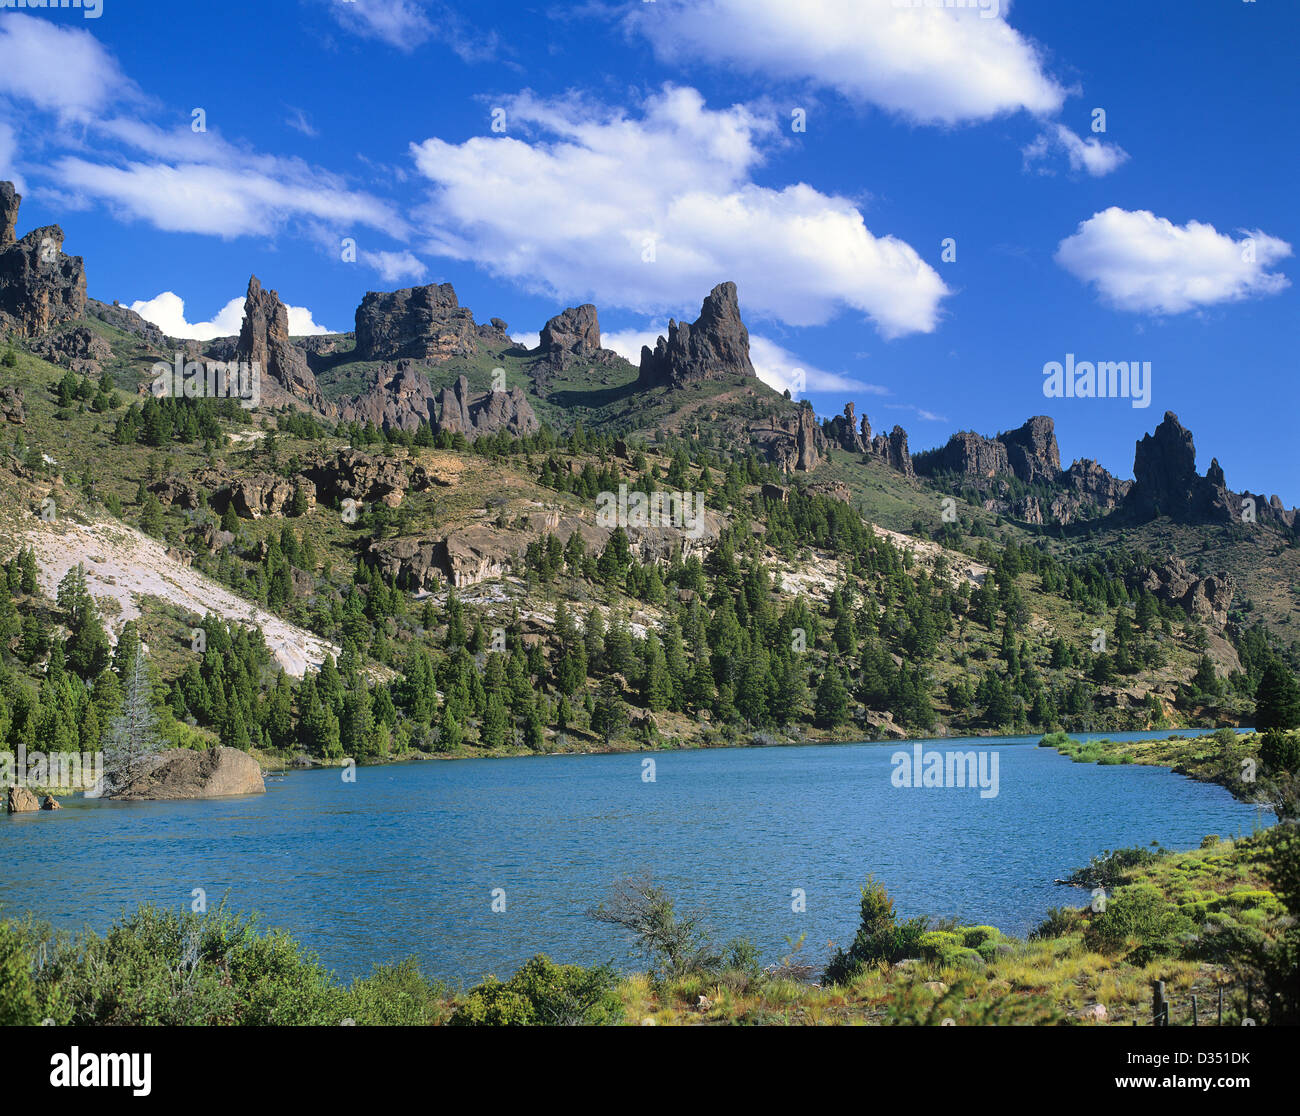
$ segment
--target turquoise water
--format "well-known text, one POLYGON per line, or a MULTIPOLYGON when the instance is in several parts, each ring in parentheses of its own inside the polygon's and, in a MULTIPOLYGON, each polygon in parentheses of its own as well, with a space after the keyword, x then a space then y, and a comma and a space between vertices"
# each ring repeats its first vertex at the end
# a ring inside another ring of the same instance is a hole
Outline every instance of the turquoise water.
MULTIPOLYGON (((622 936, 584 915, 620 876, 647 873, 685 904, 706 910, 720 937, 750 937, 770 962, 783 952, 786 938, 806 934, 805 952, 824 959, 828 943, 847 944, 856 928, 858 888, 869 872, 885 883, 902 915, 947 915, 1021 934, 1038 923, 1050 905, 1083 904, 1086 893, 1052 883, 1105 849, 1157 841, 1171 849, 1197 847, 1203 835, 1248 833, 1265 818, 1221 789, 1154 768, 1078 764, 1036 744, 1038 736, 925 742, 928 749, 997 751, 1000 793, 983 799, 977 789, 894 787, 890 757, 911 742, 655 753, 655 782, 643 780, 643 754, 467 760, 358 769, 356 783, 345 783, 336 769, 269 778, 265 796, 190 803, 117 803, 68 800, 64 811, 0 818, 0 907, 10 916, 29 911, 62 927, 103 927, 142 900, 188 908, 194 888, 290 931, 346 978, 415 954, 430 975, 470 981, 490 971, 505 976, 538 950, 564 961, 632 963, 622 936), (806 893, 806 912, 792 911, 794 889, 806 893), (493 911, 493 890, 504 890, 505 911, 493 911)), ((1169 736, 1164 734, 1109 734, 1113 740, 1169 736)))

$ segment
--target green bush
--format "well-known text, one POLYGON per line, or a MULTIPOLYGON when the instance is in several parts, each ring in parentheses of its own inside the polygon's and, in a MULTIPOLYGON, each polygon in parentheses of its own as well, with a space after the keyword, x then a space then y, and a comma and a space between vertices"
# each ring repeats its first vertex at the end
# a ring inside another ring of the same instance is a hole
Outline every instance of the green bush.
POLYGON ((1039 747, 1050 747, 1060 750, 1073 744, 1072 739, 1067 733, 1060 731, 1046 733, 1039 741, 1039 747))
POLYGON ((916 918, 901 924, 897 922, 892 901, 883 886, 869 877, 861 891, 860 926, 848 951, 837 950, 823 974, 823 982, 834 984, 848 983, 865 968, 884 963, 892 963, 910 957, 920 956, 920 940, 927 930, 927 918, 916 918))
POLYGON ((596 1025, 614 1024, 622 1020, 622 1007, 616 993, 617 975, 606 966, 588 969, 575 965, 559 965, 539 953, 504 984, 493 976, 469 991, 449 1019, 450 1024, 456 1026, 596 1025))
POLYGON ((421 973, 418 962, 411 957, 394 966, 376 966, 370 976, 355 980, 347 991, 344 1008, 346 1017, 352 1018, 357 1025, 376 1026, 426 1026, 442 1022, 448 990, 440 983, 427 981, 421 973))
POLYGON ((1048 910, 1046 918, 1030 934, 1030 939, 1043 939, 1058 938, 1075 930, 1080 916, 1079 908, 1061 907, 1053 907, 1048 910))
POLYGON ((35 1024, 41 1020, 32 973, 32 958, 26 928, 7 922, 0 922, 0 1026, 18 1026, 35 1024))
POLYGON ((1275 728, 1264 733, 1260 746, 1260 758, 1265 768, 1271 772, 1296 772, 1300 765, 1300 736, 1275 728))
POLYGON ((1139 964, 1151 958, 1176 954, 1180 947, 1179 938, 1195 929, 1190 919, 1166 899, 1159 889, 1149 884, 1135 884, 1120 889, 1102 911, 1089 920, 1084 932, 1084 944, 1096 952, 1110 953, 1131 950, 1138 956, 1130 958, 1139 964))

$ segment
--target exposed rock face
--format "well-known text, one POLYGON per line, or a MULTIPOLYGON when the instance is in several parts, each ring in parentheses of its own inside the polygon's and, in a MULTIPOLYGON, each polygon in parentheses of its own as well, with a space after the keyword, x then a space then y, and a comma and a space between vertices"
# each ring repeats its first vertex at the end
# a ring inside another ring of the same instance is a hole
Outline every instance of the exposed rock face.
POLYGON ((1092 459, 1079 459, 1058 477, 1058 484, 1065 490, 1052 498, 1050 510, 1053 517, 1062 524, 1068 524, 1079 518, 1081 512, 1105 514, 1121 506, 1133 482, 1117 478, 1092 459))
POLYGON ((562 369, 579 360, 604 359, 609 353, 601 347, 601 337, 596 307, 590 303, 574 308, 569 308, 548 320, 541 332, 538 352, 539 356, 557 368, 562 369))
POLYGON ((16 222, 21 201, 11 182, 0 182, 0 328, 28 338, 41 337, 59 324, 83 316, 86 309, 86 278, 82 259, 62 253, 64 234, 58 225, 32 230, 20 239, 15 239, 16 222))
POLYGON ((295 400, 326 412, 325 400, 308 365, 306 353, 289 341, 288 311, 276 292, 264 290, 254 275, 250 280, 246 296, 243 321, 236 348, 236 359, 243 362, 257 363, 262 373, 261 397, 274 404, 295 400))
POLYGON ((26 787, 20 786, 9 786, 7 794, 7 812, 11 814, 23 812, 36 812, 39 808, 39 801, 34 793, 26 787))
POLYGON ((51 795, 47 795, 41 800, 40 809, 46 811, 53 811, 63 809, 61 803, 51 795))
POLYGON ((888 436, 879 434, 873 441, 873 453, 882 459, 892 468, 910 477, 916 476, 915 468, 909 451, 907 433, 901 426, 895 425, 888 436))
POLYGON ((52 332, 34 341, 29 347, 34 354, 79 374, 90 374, 99 375, 103 369, 103 362, 112 359, 112 349, 109 343, 86 327, 79 326, 52 332))
POLYGON ((265 786, 258 763, 246 753, 234 748, 220 747, 202 751, 174 749, 162 753, 123 786, 112 791, 110 797, 119 800, 169 800, 204 799, 263 793, 265 786))
POLYGON ((794 410, 786 414, 774 414, 765 422, 751 423, 750 434, 757 446, 784 472, 800 471, 811 472, 820 463, 820 452, 825 446, 825 435, 813 412, 811 404, 805 399, 794 410))
POLYGON ((704 301, 700 316, 694 323, 679 323, 671 319, 667 338, 660 336, 653 351, 647 346, 642 347, 639 382, 642 388, 662 386, 678 387, 703 381, 756 376, 749 355, 749 335, 739 313, 737 290, 733 282, 725 282, 715 287, 704 301))
POLYGON ((452 284, 445 283, 404 289, 394 292, 370 292, 365 295, 355 315, 356 355, 357 360, 395 360, 402 357, 442 363, 451 358, 472 356, 477 350, 478 331, 471 310, 460 306, 452 284))
POLYGON ((859 453, 866 452, 870 442, 870 426, 864 414, 860 433, 858 426, 853 402, 846 403, 842 416, 836 416, 823 422, 823 432, 828 440, 846 451, 859 453))
MULTIPOLYGON (((294 496, 295 482, 280 476, 269 474, 257 474, 237 477, 231 484, 228 499, 237 516, 248 519, 259 519, 265 516, 282 516, 289 510, 294 496)), ((314 504, 315 492, 312 482, 299 480, 296 484, 309 488, 308 498, 314 504)))
POLYGON ((115 302, 108 304, 92 298, 87 298, 87 313, 92 316, 124 332, 137 336, 148 345, 159 351, 167 347, 168 340, 159 328, 134 311, 115 302))
POLYGON ((355 449, 342 449, 335 456, 311 463, 304 468, 302 475, 313 483, 315 496, 331 503, 350 498, 365 503, 380 501, 391 507, 398 507, 411 483, 400 464, 396 461, 372 456, 355 449))
POLYGON ((1225 488, 1222 470, 1215 459, 1206 477, 1201 477, 1195 470, 1195 449, 1192 433, 1183 427, 1174 412, 1167 412, 1153 434, 1146 435, 1137 443, 1134 464, 1134 483, 1126 498, 1126 508, 1139 520, 1148 520, 1163 514, 1184 523, 1230 522, 1235 517, 1231 499, 1225 488))
POLYGON ((148 486, 148 490, 155 495, 163 506, 176 506, 189 510, 197 509, 200 505, 200 490, 198 485, 176 476, 171 476, 159 480, 148 486))
POLYGON ((1132 583, 1152 593, 1160 600, 1183 606, 1193 618, 1221 629, 1226 624, 1235 591, 1233 580, 1226 572, 1216 576, 1198 577, 1189 570, 1183 560, 1175 557, 1139 570, 1132 583))
POLYGON ((973 479, 989 479, 1002 476, 1013 476, 1025 482, 1054 482, 1061 472, 1059 450, 1055 436, 1053 419, 1037 415, 1015 430, 1002 433, 991 439, 970 431, 955 433, 944 447, 918 456, 919 470, 925 474, 950 473, 973 479))
POLYGON ((412 360, 404 359, 393 365, 383 365, 376 388, 341 408, 341 418, 345 421, 355 421, 361 424, 372 423, 380 430, 397 429, 405 431, 416 431, 422 422, 434 424, 436 413, 436 395, 424 372, 412 360))
POLYGON ((23 395, 20 389, 12 385, 0 385, 0 419, 8 423, 25 424, 26 418, 23 395))
POLYGON ((491 435, 503 430, 516 437, 523 436, 536 432, 540 425, 522 389, 517 387, 507 391, 470 393, 467 378, 463 375, 458 378, 454 387, 442 389, 439 401, 439 414, 434 433, 450 432, 463 434, 470 442, 482 435, 491 435))

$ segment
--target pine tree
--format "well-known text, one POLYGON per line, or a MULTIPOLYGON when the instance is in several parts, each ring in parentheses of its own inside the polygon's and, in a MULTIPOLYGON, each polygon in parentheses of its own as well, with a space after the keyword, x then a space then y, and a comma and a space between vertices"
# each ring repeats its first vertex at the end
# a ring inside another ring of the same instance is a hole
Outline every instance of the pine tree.
POLYGON ((108 795, 119 792, 134 778, 163 747, 163 740, 159 733, 157 717, 151 703, 151 684, 145 655, 139 652, 135 657, 127 683, 120 712, 110 720, 101 745, 104 758, 104 793, 108 795))
POLYGON ((1290 729, 1300 727, 1300 687, 1291 671, 1281 660, 1273 656, 1263 669, 1256 693, 1256 709, 1255 728, 1260 729, 1290 729))

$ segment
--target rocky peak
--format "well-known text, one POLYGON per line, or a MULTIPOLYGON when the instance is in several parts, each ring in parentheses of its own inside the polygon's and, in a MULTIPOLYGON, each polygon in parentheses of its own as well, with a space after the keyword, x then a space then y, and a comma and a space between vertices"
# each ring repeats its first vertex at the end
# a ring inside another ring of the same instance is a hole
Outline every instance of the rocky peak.
POLYGON ((471 356, 477 352, 479 332, 471 310, 461 307, 451 283, 402 289, 392 292, 367 292, 357 310, 355 318, 357 360, 395 360, 402 357, 441 363, 453 357, 471 356))
POLYGON ((1045 416, 1033 416, 1018 429, 998 435, 998 440, 1006 447, 1011 470, 1017 478, 1030 483, 1041 480, 1050 482, 1055 480, 1061 472, 1060 455, 1052 418, 1045 416))
POLYGON ((278 403, 296 400, 320 410, 325 410, 325 402, 308 364, 306 353, 289 341, 288 311, 275 290, 265 290, 256 276, 251 276, 248 286, 241 329, 236 346, 236 360, 257 364, 263 375, 262 394, 269 402, 278 403))
POLYGON ((18 212, 21 201, 21 195, 17 194, 13 183, 8 181, 0 182, 0 248, 8 247, 15 242, 16 234, 16 224, 18 212))
POLYGON ((1192 433, 1184 427, 1173 412, 1166 412, 1163 420, 1152 434, 1144 435, 1136 445, 1134 465, 1134 483, 1126 502, 1130 511, 1140 519, 1150 519, 1164 514, 1180 522, 1226 522, 1234 518, 1229 497, 1224 486, 1223 472, 1216 461, 1212 464, 1209 477, 1201 477, 1195 470, 1195 448, 1192 433))
POLYGON ((1025 482, 1055 481, 1061 472, 1059 451, 1052 418, 1036 415, 1020 427, 990 439, 971 431, 963 431, 953 434, 945 446, 918 456, 919 469, 926 474, 952 473, 971 478, 989 479, 1004 476, 1013 476, 1025 482))
POLYGON ((660 336, 653 351, 647 346, 642 347, 639 384, 643 387, 669 386, 678 387, 703 381, 756 376, 749 354, 749 334, 740 316, 736 284, 724 282, 715 287, 704 301, 699 318, 693 324, 670 321, 668 337, 660 336))
POLYGON ((82 258, 63 254, 64 233, 58 225, 34 229, 20 239, 14 239, 21 198, 10 182, 0 182, 0 326, 23 337, 34 338, 43 336, 56 326, 84 315, 86 307, 86 279, 82 258))
POLYGON ((517 386, 509 391, 470 392, 467 378, 461 374, 453 387, 444 388, 439 395, 439 414, 434 433, 462 433, 470 442, 482 435, 491 435, 503 430, 516 437, 533 433, 539 429, 539 423, 522 389, 517 386))
POLYGON ((548 320, 541 331, 539 347, 543 356, 563 361, 576 357, 589 356, 601 350, 601 339, 597 308, 590 303, 577 307, 571 307, 548 320))
POLYGON ((870 427, 865 414, 862 420, 862 431, 866 436, 865 441, 860 433, 853 401, 846 404, 842 415, 833 417, 823 423, 823 430, 828 440, 848 452, 855 453, 862 453, 870 443, 870 427))

